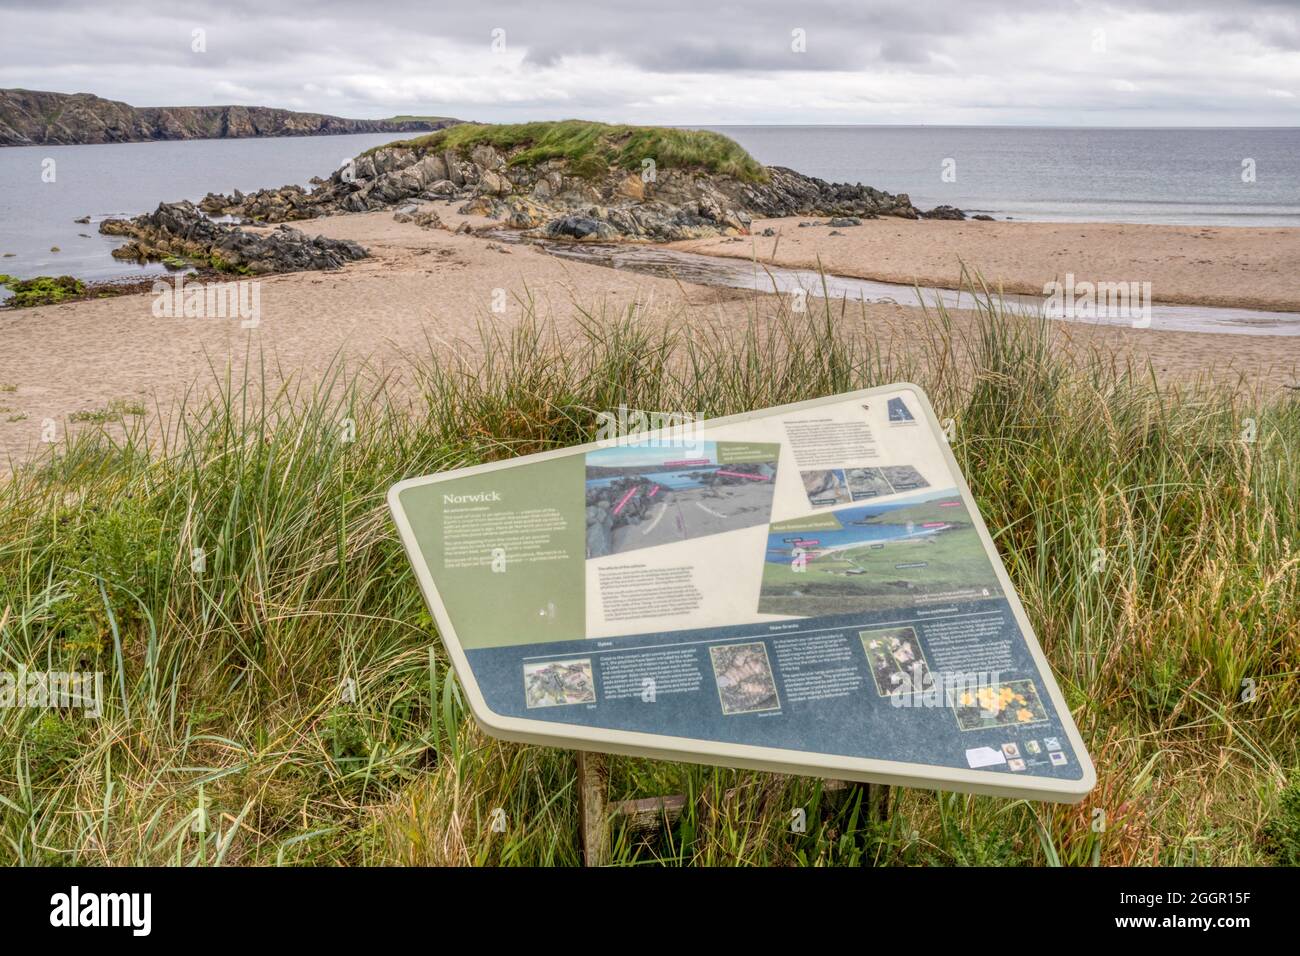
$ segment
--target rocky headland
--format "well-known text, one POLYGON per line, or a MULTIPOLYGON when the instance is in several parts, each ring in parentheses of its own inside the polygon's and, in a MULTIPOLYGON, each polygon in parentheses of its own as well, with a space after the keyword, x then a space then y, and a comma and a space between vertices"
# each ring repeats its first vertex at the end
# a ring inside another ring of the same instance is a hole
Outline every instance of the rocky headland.
POLYGON ((499 127, 466 124, 418 139, 397 143, 364 153, 308 190, 297 185, 229 195, 209 194, 199 205, 206 213, 262 223, 293 221, 340 213, 376 211, 419 200, 464 200, 463 212, 485 215, 508 227, 550 238, 582 240, 636 239, 665 242, 719 235, 747 235, 752 219, 816 214, 857 220, 882 216, 964 218, 960 210, 943 206, 929 214, 915 208, 906 194, 892 194, 861 184, 831 183, 782 167, 762 167, 728 138, 709 132, 609 126, 573 122, 499 127))
POLYGON ((0 93, 0 146, 96 144, 172 140, 332 135, 359 133, 414 132, 438 130, 459 121, 444 117, 400 117, 376 120, 347 119, 329 115, 270 108, 232 105, 192 107, 137 107, 85 93, 72 94, 4 88, 0 93))
POLYGON ((363 153, 309 189, 295 185, 249 193, 209 194, 198 203, 165 203, 149 215, 101 223, 100 232, 131 238, 115 255, 133 260, 185 260, 253 273, 329 268, 366 254, 363 249, 340 247, 285 225, 326 216, 394 209, 398 218, 428 228, 442 228, 438 215, 420 201, 457 200, 460 213, 484 216, 530 237, 577 241, 673 241, 748 234, 753 220, 791 216, 826 216, 831 226, 853 226, 877 217, 963 219, 963 212, 947 205, 925 213, 915 208, 907 194, 891 194, 863 184, 830 183, 783 167, 762 167, 734 142, 718 133, 566 121, 502 126, 463 124, 363 153), (273 233, 250 233, 239 226, 280 224, 273 233))

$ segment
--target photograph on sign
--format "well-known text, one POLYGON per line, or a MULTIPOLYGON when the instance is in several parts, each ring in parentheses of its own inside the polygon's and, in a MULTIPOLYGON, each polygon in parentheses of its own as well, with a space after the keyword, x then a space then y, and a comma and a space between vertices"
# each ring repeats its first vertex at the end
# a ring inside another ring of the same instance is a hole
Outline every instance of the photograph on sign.
POLYGON ((509 739, 584 749, 857 780, 1074 802, 1096 782, 1092 763, 925 394, 914 385, 900 384, 739 415, 616 434, 587 445, 403 481, 388 496, 403 542, 477 720, 489 733, 509 739))

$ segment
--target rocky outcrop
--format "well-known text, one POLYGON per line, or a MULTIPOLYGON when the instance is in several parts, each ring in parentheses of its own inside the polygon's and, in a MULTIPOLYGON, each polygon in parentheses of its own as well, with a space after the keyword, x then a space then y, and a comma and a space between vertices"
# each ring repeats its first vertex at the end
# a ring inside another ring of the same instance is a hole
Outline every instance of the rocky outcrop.
POLYGON ((296 186, 232 195, 209 194, 199 205, 206 213, 254 222, 277 223, 347 212, 375 211, 419 199, 466 199, 460 212, 483 215, 539 236, 585 241, 625 238, 662 242, 718 235, 747 235, 752 219, 824 214, 850 225, 876 216, 920 217, 906 194, 891 194, 860 184, 831 183, 782 167, 769 167, 767 181, 757 182, 683 169, 662 169, 650 180, 614 167, 598 177, 574 175, 563 160, 528 163, 511 162, 515 155, 481 143, 465 156, 452 150, 431 150, 399 145, 376 150, 354 159, 308 192, 296 186))
POLYGON ((967 218, 965 213, 961 210, 950 205, 940 205, 929 211, 920 213, 922 218, 936 220, 946 220, 961 221, 967 218))
POLYGON ((407 208, 394 213, 394 221, 405 223, 412 223, 424 229, 439 229, 444 228, 442 221, 435 211, 431 209, 407 208))
POLYGON ((459 122, 450 118, 434 117, 355 120, 327 115, 261 107, 231 106, 181 107, 137 107, 91 95, 7 89, 0 91, 0 146, 89 144, 188 139, 269 137, 369 133, 433 131, 459 122))
POLYGON ((208 214, 218 216, 227 215, 226 209, 239 209, 237 217, 248 222, 284 222, 311 219, 323 214, 319 201, 311 196, 302 186, 288 185, 277 189, 265 189, 246 195, 236 189, 231 197, 210 193, 197 204, 199 209, 208 214))
POLYGON ((128 237, 129 241, 111 253, 117 258, 141 261, 179 261, 227 272, 257 275, 274 273, 337 268, 348 262, 364 258, 369 254, 356 242, 309 236, 287 224, 267 233, 253 233, 231 224, 214 222, 188 201, 161 204, 154 212, 128 220, 104 220, 98 230, 105 235, 128 237))
POLYGON ((802 215, 816 215, 842 217, 892 216, 916 220, 919 214, 906 194, 891 194, 860 184, 831 183, 782 167, 768 167, 771 177, 768 183, 740 183, 730 191, 738 203, 758 217, 772 218, 802 215))
MULTIPOLYGON (((564 213, 545 221, 538 232, 548 238, 596 241, 628 238, 662 242, 724 234, 740 234, 748 231, 749 218, 729 210, 722 212, 693 204, 678 206, 661 202, 647 202, 633 205, 617 206, 590 205, 577 207, 573 212, 564 213)), ((505 222, 516 221, 513 216, 505 222)))

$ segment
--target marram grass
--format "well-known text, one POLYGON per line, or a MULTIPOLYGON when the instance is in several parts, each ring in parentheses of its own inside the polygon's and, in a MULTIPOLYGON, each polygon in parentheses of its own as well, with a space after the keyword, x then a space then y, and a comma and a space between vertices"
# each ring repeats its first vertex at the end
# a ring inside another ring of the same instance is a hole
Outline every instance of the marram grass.
POLYGON ((1300 736, 1300 407, 1294 398, 1256 399, 1209 387, 1169 391, 1109 357, 1058 358, 1049 323, 1007 315, 986 296, 973 332, 961 333, 942 311, 931 315, 930 345, 902 361, 877 349, 862 320, 842 305, 794 315, 773 299, 757 299, 750 329, 729 333, 685 323, 671 331, 636 314, 588 315, 575 342, 534 321, 510 332, 484 331, 484 360, 422 363, 415 407, 364 376, 338 373, 317 387, 264 391, 230 380, 152 432, 137 415, 80 434, 56 456, 21 469, 0 488, 0 670, 102 671, 106 700, 99 720, 64 710, 0 709, 0 861, 23 864, 575 864, 579 861, 572 753, 493 741, 475 729, 392 528, 383 495, 400 478, 593 439, 597 412, 619 406, 725 414, 909 378, 927 387, 941 417, 955 420, 955 450, 1098 767, 1097 790, 1074 808, 896 788, 887 823, 872 822, 857 801, 833 803, 817 780, 615 757, 611 798, 687 794, 682 822, 648 843, 614 826, 615 863, 680 865, 1265 864, 1298 829, 1281 811, 1300 736), (792 809, 806 809, 807 832, 791 833, 792 809))
POLYGON ((643 161, 651 158, 659 168, 695 169, 748 181, 765 182, 769 177, 767 170, 731 138, 713 131, 651 126, 614 125, 589 121, 567 120, 504 124, 463 123, 414 138, 390 143, 387 147, 408 147, 433 151, 450 150, 465 154, 482 143, 503 150, 521 149, 510 161, 515 165, 530 165, 554 159, 564 160, 573 174, 596 179, 613 167, 641 173, 643 161))

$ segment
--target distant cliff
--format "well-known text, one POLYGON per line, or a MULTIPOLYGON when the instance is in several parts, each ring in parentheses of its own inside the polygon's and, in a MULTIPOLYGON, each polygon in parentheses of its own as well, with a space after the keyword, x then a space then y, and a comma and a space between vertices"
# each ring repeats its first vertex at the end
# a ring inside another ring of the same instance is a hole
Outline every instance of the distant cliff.
POLYGON ((444 117, 402 117, 378 120, 359 120, 272 108, 237 106, 165 107, 140 108, 88 94, 67 94, 4 88, 0 93, 0 146, 89 144, 170 140, 330 135, 335 134, 437 131, 459 121, 444 117))

